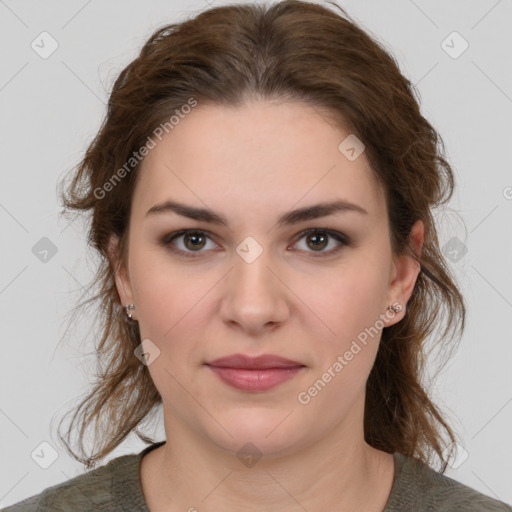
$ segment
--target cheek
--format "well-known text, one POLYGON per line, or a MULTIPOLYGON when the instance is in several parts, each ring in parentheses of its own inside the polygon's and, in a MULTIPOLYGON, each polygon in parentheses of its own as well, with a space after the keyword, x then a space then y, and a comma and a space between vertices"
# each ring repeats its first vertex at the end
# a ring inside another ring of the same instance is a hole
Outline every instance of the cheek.
POLYGON ((314 368, 310 378, 302 390, 308 396, 315 397, 316 406, 322 410, 335 402, 338 413, 332 411, 333 415, 346 411, 365 390, 366 384, 377 354, 384 324, 381 319, 383 279, 380 271, 352 271, 347 268, 336 274, 336 279, 332 278, 319 282, 309 288, 307 305, 314 312, 309 314, 312 323, 320 325, 315 336, 317 340, 314 347, 314 368))
POLYGON ((206 323, 209 314, 206 309, 209 305, 205 298, 205 284, 186 279, 183 275, 159 272, 156 266, 146 265, 146 270, 138 276, 139 325, 142 339, 149 339, 159 349, 159 356, 148 368, 153 382, 164 399, 170 398, 174 407, 186 409, 189 405, 190 394, 199 397, 201 390, 197 382, 188 378, 192 369, 199 366, 203 352, 201 348, 205 342, 206 323))
POLYGON ((166 334, 170 338, 175 335, 175 331, 179 331, 181 324, 187 324, 190 318, 195 315, 195 307, 200 303, 209 287, 207 282, 203 279, 198 279, 197 273, 187 269, 185 265, 175 265, 163 248, 134 244, 130 266, 140 326, 157 338, 163 341, 166 334))
POLYGON ((336 269, 331 269, 322 276, 304 281, 293 289, 308 307, 312 321, 319 324, 319 331, 329 346, 341 350, 361 333, 375 325, 382 313, 382 299, 386 290, 385 272, 382 268, 354 262, 354 265, 350 264, 336 269))

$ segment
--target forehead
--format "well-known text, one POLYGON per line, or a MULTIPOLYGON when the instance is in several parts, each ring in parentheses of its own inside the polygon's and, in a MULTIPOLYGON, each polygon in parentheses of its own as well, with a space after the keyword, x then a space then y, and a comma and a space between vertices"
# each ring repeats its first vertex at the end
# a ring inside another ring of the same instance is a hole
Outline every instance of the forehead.
POLYGON ((153 205, 171 198, 197 206, 207 206, 228 216, 231 210, 241 213, 247 211, 265 216, 285 210, 295 205, 303 206, 327 200, 344 199, 362 206, 373 216, 380 216, 386 211, 383 195, 364 153, 350 161, 340 149, 340 145, 351 133, 337 125, 323 111, 301 102, 280 103, 260 100, 238 107, 200 104, 180 120, 161 140, 155 139, 156 145, 149 152, 142 163, 133 200, 134 215, 143 215, 153 205))

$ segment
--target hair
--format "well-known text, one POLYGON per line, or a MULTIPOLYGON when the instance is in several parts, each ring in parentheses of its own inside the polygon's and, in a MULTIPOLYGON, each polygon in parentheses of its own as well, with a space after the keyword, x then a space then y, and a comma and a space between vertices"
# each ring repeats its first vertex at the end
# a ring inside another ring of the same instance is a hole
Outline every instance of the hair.
POLYGON ((365 387, 364 438, 370 446, 388 453, 400 452, 432 466, 432 456, 441 458, 443 474, 447 464, 445 435, 453 448, 457 438, 425 385, 427 340, 442 351, 453 350, 463 333, 466 310, 464 301, 440 248, 432 210, 451 199, 455 176, 444 154, 444 143, 434 128, 420 113, 419 96, 412 83, 401 74, 397 62, 383 44, 357 25, 341 7, 330 1, 328 6, 297 0, 286 0, 273 4, 231 4, 203 11, 193 18, 159 28, 146 41, 137 57, 118 74, 110 94, 106 116, 61 196, 66 213, 90 212, 88 242, 100 254, 99 266, 86 292, 92 295, 75 309, 96 305, 95 316, 101 320, 101 339, 96 344, 96 382, 75 411, 67 432, 59 437, 69 454, 89 468, 112 451, 133 431, 145 443, 155 442, 137 429, 163 401, 146 368, 134 354, 141 341, 138 323, 127 321, 115 283, 115 269, 127 262, 127 243, 131 202, 142 159, 135 158, 158 134, 172 130, 176 114, 189 112, 191 104, 238 107, 253 99, 303 102, 325 112, 362 141, 374 175, 385 193, 393 255, 410 254, 421 267, 403 319, 383 330, 377 355, 365 387), (413 252, 409 238, 413 223, 421 219, 426 227, 421 255, 413 252), (94 446, 90 454, 84 450, 84 435, 94 424, 94 446), (78 427, 77 453, 70 446, 75 423, 78 427), (118 240, 113 259, 109 250, 111 236, 118 240), (434 326, 445 329, 434 334, 434 326))

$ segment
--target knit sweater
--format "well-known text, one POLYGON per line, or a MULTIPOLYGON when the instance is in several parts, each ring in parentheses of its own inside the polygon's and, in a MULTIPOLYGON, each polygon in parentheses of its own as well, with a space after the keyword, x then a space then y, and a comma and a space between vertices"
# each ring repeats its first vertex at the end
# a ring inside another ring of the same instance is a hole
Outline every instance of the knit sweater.
MULTIPOLYGON (((92 511, 111 512, 118 511, 149 512, 142 489, 140 478, 140 461, 145 454, 163 444, 165 440, 146 447, 139 454, 124 455, 113 459, 106 464, 62 483, 52 486, 37 494, 5 508, 1 512, 79 512, 92 511)), ((395 474, 391 492, 383 512, 495 512, 512 512, 511 506, 480 493, 473 489, 430 468, 417 459, 395 452, 395 474)))

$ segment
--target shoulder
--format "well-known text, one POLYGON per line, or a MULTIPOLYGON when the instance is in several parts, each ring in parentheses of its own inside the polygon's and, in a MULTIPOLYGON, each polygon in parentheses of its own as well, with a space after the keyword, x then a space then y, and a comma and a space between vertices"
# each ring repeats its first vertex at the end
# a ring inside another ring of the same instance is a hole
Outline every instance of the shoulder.
POLYGON ((77 512, 94 510, 103 511, 114 510, 110 508, 116 503, 113 484, 117 473, 133 465, 138 455, 125 455, 112 460, 105 465, 77 476, 65 482, 49 487, 40 493, 32 496, 1 510, 0 512, 57 512, 72 511, 77 512))
POLYGON ((390 499, 384 512, 394 512, 414 510, 420 510, 424 512, 446 512, 455 510, 459 512, 512 512, 512 507, 503 502, 481 493, 472 488, 436 471, 417 459, 395 452, 396 470, 395 480, 390 499))

